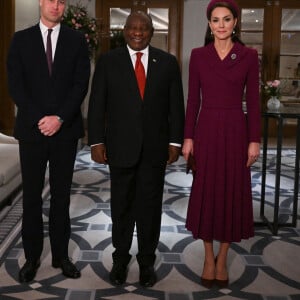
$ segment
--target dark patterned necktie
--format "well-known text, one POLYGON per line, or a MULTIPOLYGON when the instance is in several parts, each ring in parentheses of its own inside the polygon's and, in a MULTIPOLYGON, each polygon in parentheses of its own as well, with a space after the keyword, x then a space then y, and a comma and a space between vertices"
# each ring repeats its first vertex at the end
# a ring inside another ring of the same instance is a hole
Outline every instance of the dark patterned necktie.
POLYGON ((146 81, 145 70, 141 60, 141 56, 144 54, 140 52, 137 52, 136 54, 137 60, 136 58, 135 68, 135 72, 138 84, 141 97, 143 100, 144 95, 145 85, 146 81))
POLYGON ((49 72, 50 76, 52 72, 52 47, 51 38, 51 34, 53 30, 54 29, 48 29, 47 41, 46 50, 47 61, 48 65, 49 72))

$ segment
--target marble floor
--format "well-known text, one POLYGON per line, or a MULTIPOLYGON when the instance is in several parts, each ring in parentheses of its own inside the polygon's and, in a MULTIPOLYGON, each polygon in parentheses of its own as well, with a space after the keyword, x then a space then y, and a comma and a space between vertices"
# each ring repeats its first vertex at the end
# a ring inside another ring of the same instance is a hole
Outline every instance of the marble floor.
MULTIPOLYGON (((255 221, 255 237, 240 243, 231 244, 228 263, 230 282, 228 288, 222 289, 215 287, 208 289, 200 285, 200 278, 203 262, 203 249, 201 241, 193 239, 190 233, 185 228, 185 218, 192 177, 185 174, 185 163, 182 158, 166 170, 161 235, 155 267, 159 281, 154 287, 147 289, 140 287, 138 280, 138 267, 135 257, 137 247, 135 237, 132 247, 132 257, 126 284, 116 288, 109 283, 108 275, 112 265, 111 256, 113 249, 111 242, 110 193, 109 171, 106 166, 96 164, 91 161, 89 147, 84 147, 77 156, 73 180, 70 211, 72 222, 72 233, 69 250, 70 256, 82 273, 81 278, 76 280, 66 279, 59 270, 51 267, 51 255, 49 250, 48 227, 49 199, 49 189, 46 184, 44 192, 45 239, 41 265, 34 281, 27 284, 18 284, 18 269, 25 262, 20 235, 21 224, 22 196, 21 192, 16 198, 13 205, 0 213, 0 300, 29 300, 48 299, 71 300, 98 300, 102 299, 119 300, 152 300, 156 299, 175 300, 212 299, 232 300, 237 299, 293 300, 300 299, 300 235, 299 208, 297 228, 281 226, 277 236, 273 235, 265 225, 260 223, 259 215, 261 184, 261 169, 260 160, 252 169, 253 198, 255 221)), ((288 223, 291 219, 293 184, 293 165, 296 151, 285 150, 282 166, 283 173, 280 200, 279 219, 281 223, 288 223)), ((266 184, 266 214, 270 219, 273 215, 274 177, 274 165, 275 155, 271 151, 266 184)))

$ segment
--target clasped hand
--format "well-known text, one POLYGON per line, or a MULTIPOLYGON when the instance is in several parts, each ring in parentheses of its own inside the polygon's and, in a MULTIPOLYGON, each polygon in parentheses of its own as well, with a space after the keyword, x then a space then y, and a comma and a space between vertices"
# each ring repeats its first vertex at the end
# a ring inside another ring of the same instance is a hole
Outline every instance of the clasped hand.
POLYGON ((51 136, 58 132, 61 126, 61 122, 58 120, 57 116, 44 116, 38 123, 38 127, 41 133, 46 136, 51 136))

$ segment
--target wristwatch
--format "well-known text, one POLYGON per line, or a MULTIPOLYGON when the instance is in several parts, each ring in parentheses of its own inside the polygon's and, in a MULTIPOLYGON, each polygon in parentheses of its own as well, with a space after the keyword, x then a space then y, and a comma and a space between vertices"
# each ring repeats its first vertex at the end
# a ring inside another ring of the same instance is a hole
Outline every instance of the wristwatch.
POLYGON ((56 116, 58 121, 61 123, 65 122, 64 121, 61 117, 57 116, 56 116))

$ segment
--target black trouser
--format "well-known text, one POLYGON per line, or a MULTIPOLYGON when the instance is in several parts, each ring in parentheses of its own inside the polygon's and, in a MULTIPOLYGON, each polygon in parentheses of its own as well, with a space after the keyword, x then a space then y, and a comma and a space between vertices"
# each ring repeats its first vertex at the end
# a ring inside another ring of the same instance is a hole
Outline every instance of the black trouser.
POLYGON ((128 253, 131 247, 134 229, 136 224, 138 247, 138 252, 137 259, 140 266, 150 266, 154 265, 155 259, 155 251, 159 241, 161 221, 163 191, 165 170, 165 166, 155 167, 140 162, 137 166, 130 168, 122 168, 110 167, 111 181, 111 213, 113 226, 112 229, 112 239, 115 250, 113 254, 113 259, 114 263, 122 263, 127 265, 131 257, 128 253))
POLYGON ((20 155, 23 186, 23 206, 22 239, 26 260, 37 259, 41 256, 43 248, 43 240, 44 236, 43 231, 42 204, 42 193, 44 185, 47 164, 49 164, 49 179, 51 199, 50 200, 49 223, 49 232, 52 256, 55 259, 68 258, 68 246, 70 235, 70 219, 69 214, 70 192, 77 147, 77 140, 63 142, 50 137, 46 138, 41 142, 26 142, 20 141, 20 155))

